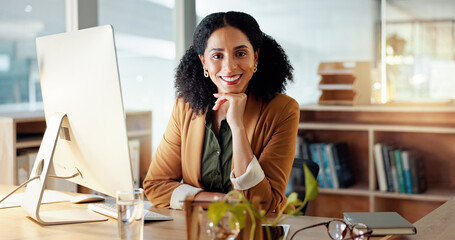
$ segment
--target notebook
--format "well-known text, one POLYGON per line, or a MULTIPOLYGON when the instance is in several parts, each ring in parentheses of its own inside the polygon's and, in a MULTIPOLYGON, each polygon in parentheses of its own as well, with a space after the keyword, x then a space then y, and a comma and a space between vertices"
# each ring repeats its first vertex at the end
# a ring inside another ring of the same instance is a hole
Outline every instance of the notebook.
POLYGON ((416 234, 417 230, 413 225, 396 212, 344 212, 344 217, 345 221, 350 224, 363 223, 373 230, 372 235, 401 235, 416 234))

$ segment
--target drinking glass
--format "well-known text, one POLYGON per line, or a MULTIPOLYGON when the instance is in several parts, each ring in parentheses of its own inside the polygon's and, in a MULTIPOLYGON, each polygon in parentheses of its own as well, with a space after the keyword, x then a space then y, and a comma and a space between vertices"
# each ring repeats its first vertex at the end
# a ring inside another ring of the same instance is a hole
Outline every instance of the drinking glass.
POLYGON ((139 188, 135 188, 131 190, 118 190, 116 193, 116 200, 118 215, 118 228, 119 238, 122 240, 143 240, 144 213, 144 200, 143 189, 139 188))

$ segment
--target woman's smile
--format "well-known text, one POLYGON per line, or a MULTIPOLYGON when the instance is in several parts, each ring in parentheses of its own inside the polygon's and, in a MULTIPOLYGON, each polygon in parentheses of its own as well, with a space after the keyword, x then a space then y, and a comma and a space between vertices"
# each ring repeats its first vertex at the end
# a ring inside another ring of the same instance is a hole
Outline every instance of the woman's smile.
POLYGON ((237 84, 240 80, 240 79, 242 76, 242 74, 236 74, 238 75, 224 76, 220 76, 220 79, 226 83, 228 85, 232 85, 237 84))

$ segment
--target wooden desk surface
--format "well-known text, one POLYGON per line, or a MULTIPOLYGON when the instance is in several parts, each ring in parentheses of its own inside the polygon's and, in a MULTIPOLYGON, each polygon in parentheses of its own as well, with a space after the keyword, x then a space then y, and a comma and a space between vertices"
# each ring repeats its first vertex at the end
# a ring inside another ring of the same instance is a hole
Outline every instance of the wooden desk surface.
MULTIPOLYGON (((45 239, 49 240, 54 239, 94 239, 99 240, 110 239, 118 239, 117 234, 117 222, 114 218, 103 222, 72 224, 47 226, 43 226, 26 216, 25 211, 20 207, 0 209, 0 239, 12 240, 19 239, 45 239)), ((144 239, 171 239, 175 240, 182 239, 186 239, 186 225, 183 211, 158 208, 152 208, 153 211, 173 217, 174 221, 166 221, 146 222, 144 228, 144 239)), ((291 225, 289 237, 299 228, 328 220, 328 218, 302 216, 298 217, 290 217, 284 222, 291 225)), ((321 226, 300 232, 297 239, 330 239, 325 228, 321 226)), ((45 204, 41 207, 41 211, 75 208, 87 208, 86 204, 72 204, 68 202, 59 203, 45 204)), ((13 186, 0 185, 0 194, 5 194, 12 190, 13 186)), ((201 239, 208 239, 207 234, 201 234, 201 239)))
POLYGON ((396 236, 392 236, 387 238, 387 240, 405 240, 428 239, 455 239, 455 198, 453 198, 448 201, 433 211, 413 224, 417 229, 417 235, 396 236))
MULTIPOLYGON (((10 240, 23 239, 94 239, 98 240, 111 239, 118 239, 117 234, 117 221, 111 218, 107 221, 102 222, 46 226, 42 226, 27 216, 21 207, 0 209, 0 239, 10 240)), ((417 228, 417 235, 397 236, 386 237, 383 239, 392 240, 436 239, 452 239, 455 235, 455 198, 453 198, 414 224, 417 228)), ((186 226, 184 212, 180 210, 173 210, 154 207, 150 210, 173 217, 174 221, 166 221, 146 222, 144 226, 144 239, 186 239, 186 226)), ((313 224, 329 220, 329 218, 302 216, 289 218, 284 222, 291 225, 289 237, 299 228, 313 224)), ((300 232, 296 239, 329 239, 325 227, 317 227, 300 232)), ((45 204, 41 207, 41 211, 77 208, 87 208, 86 204, 72 204, 68 202, 45 204)), ((5 194, 14 188, 12 186, 0 185, 0 194, 5 194)), ((201 239, 208 239, 207 235, 201 233, 201 239)))

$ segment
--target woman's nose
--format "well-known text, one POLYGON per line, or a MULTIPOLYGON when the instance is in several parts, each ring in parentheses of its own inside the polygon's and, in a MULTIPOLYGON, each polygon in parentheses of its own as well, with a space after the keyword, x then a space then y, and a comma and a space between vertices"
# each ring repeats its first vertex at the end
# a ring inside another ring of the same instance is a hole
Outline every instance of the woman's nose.
POLYGON ((223 66, 224 70, 231 71, 235 70, 237 66, 237 64, 234 58, 230 57, 225 57, 224 59, 223 66))

